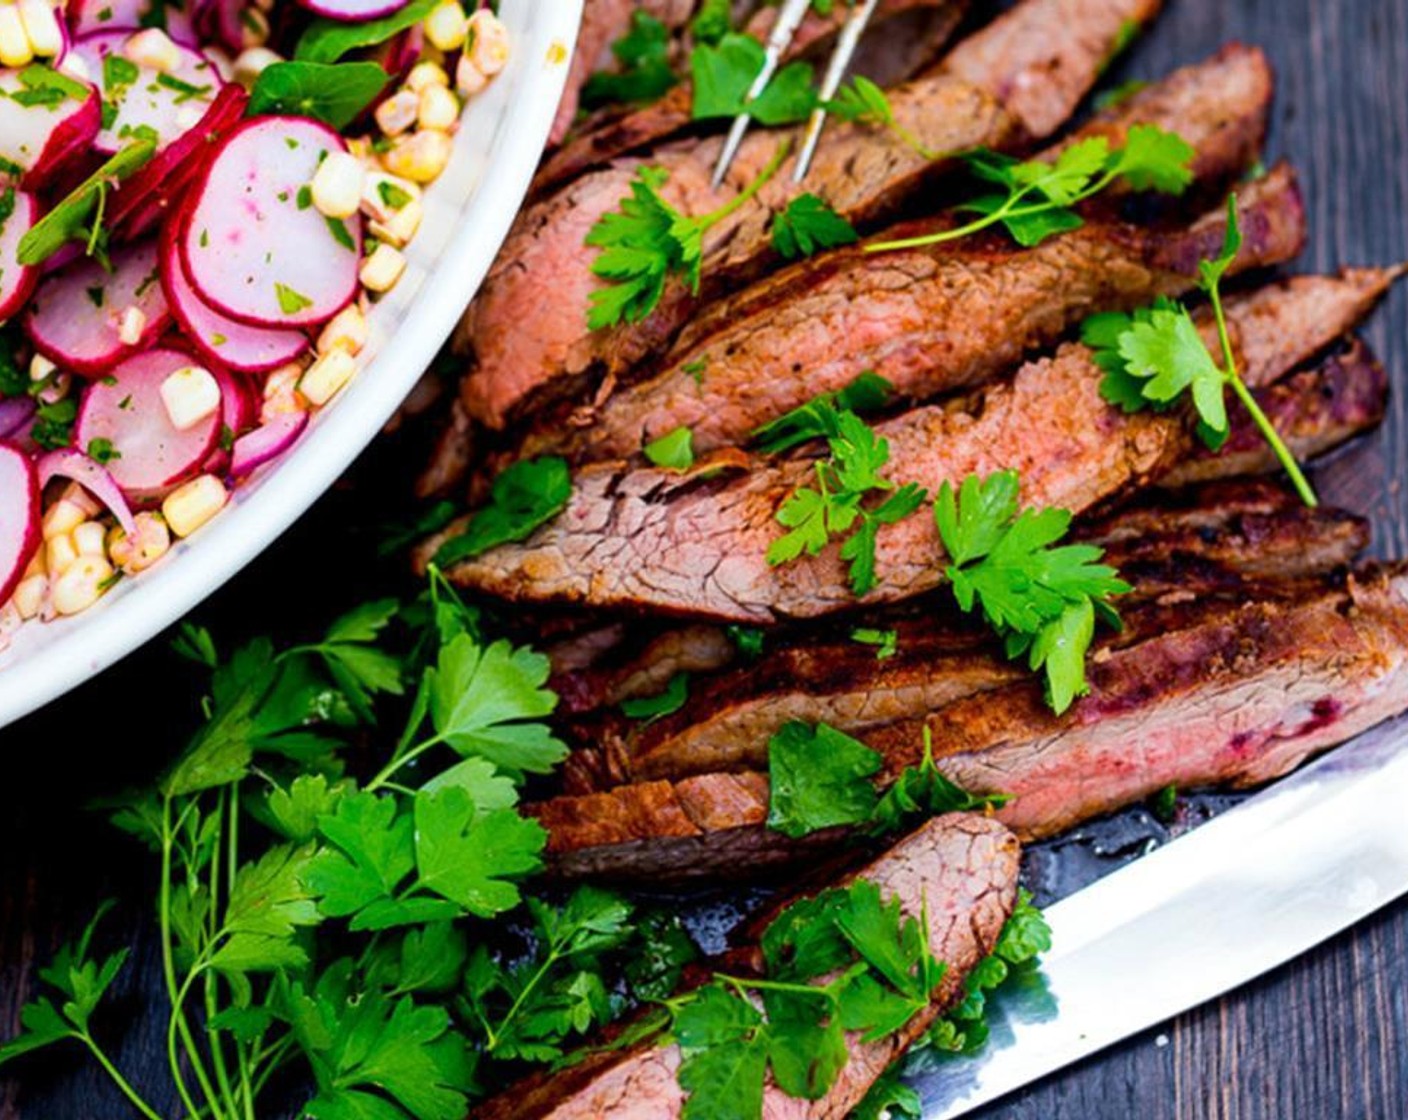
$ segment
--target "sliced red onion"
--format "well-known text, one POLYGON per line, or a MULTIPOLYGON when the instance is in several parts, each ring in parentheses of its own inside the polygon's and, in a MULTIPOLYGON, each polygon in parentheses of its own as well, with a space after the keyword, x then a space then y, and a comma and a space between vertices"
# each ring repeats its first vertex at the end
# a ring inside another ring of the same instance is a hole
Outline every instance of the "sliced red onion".
POLYGON ((309 423, 309 414, 305 410, 278 414, 262 425, 236 440, 233 446, 230 468, 230 475, 235 478, 247 475, 265 463, 281 454, 293 444, 309 423))
POLYGON ((31 420, 36 410, 35 400, 27 396, 0 399, 0 441, 17 435, 31 420))
POLYGON ((62 477, 78 483, 111 511, 125 532, 134 538, 137 532, 133 514, 124 495, 109 472, 89 456, 73 449, 61 449, 45 453, 36 462, 41 490, 53 477, 62 477))

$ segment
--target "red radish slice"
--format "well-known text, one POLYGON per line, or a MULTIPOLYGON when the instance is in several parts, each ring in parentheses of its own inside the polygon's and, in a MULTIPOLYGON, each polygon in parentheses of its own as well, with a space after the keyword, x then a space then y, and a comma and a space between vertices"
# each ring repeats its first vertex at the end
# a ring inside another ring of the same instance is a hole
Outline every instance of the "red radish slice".
POLYGON ((108 464, 109 473, 131 502, 155 502, 183 481, 198 474, 216 446, 222 425, 222 410, 217 408, 209 417, 183 432, 173 427, 160 394, 161 384, 176 370, 199 363, 190 353, 170 348, 157 348, 131 357, 112 370, 110 377, 87 385, 74 428, 76 447, 87 447, 95 439, 108 440, 117 455, 108 464))
POLYGON ((220 474, 229 466, 233 443, 241 435, 255 425, 257 418, 257 405, 254 389, 247 379, 220 367, 212 367, 210 371, 220 385, 222 428, 216 447, 203 466, 203 473, 220 474))
POLYGON ((155 340, 170 322, 170 313, 159 277, 158 248, 153 241, 123 248, 112 254, 113 273, 109 274, 94 260, 86 258, 44 280, 38 287, 26 311, 24 326, 37 350, 63 368, 89 377, 102 375, 115 364, 155 340), (122 316, 135 306, 147 320, 140 337, 133 345, 124 344, 119 336, 122 316))
POLYGON ((175 209, 201 171, 205 161, 223 135, 241 121, 249 98, 241 87, 231 84, 223 87, 198 125, 168 145, 117 189, 109 207, 110 224, 118 240, 132 240, 154 229, 175 209))
POLYGON ((159 0, 70 0, 68 7, 68 19, 75 37, 94 33, 121 30, 137 30, 145 27, 160 26, 177 42, 187 45, 196 45, 199 41, 190 16, 183 6, 159 0))
POLYGON ((231 477, 238 478, 247 475, 265 463, 282 454, 296 441, 308 424, 309 414, 305 411, 279 413, 264 424, 236 440, 233 449, 230 468, 231 477))
POLYGON ((252 326, 235 321, 205 304, 187 278, 174 234, 179 224, 178 218, 167 224, 162 240, 161 277, 169 306, 187 338, 203 357, 242 372, 257 373, 270 371, 294 359, 308 347, 308 338, 299 331, 252 326))
POLYGON ((26 192, 0 188, 0 324, 17 313, 32 293, 38 280, 38 271, 35 267, 21 265, 18 260, 19 242, 39 218, 39 208, 34 196, 26 192))
POLYGON ((241 17, 244 9, 244 0, 209 0, 202 10, 200 24, 207 34, 216 39, 231 52, 238 52, 243 48, 245 35, 241 17))
POLYGON ((299 0, 303 6, 319 14, 335 20, 357 22, 385 16, 404 8, 410 0, 299 0))
POLYGON ((228 136, 207 168, 178 234, 187 276, 205 303, 234 319, 256 325, 280 327, 306 326, 326 321, 354 298, 357 289, 361 239, 361 215, 333 223, 309 203, 307 188, 325 154, 346 149, 340 135, 307 118, 272 116, 248 120, 228 136))
POLYGON ((17 436, 29 423, 35 414, 37 406, 34 400, 27 396, 0 399, 0 440, 8 439, 17 436))
POLYGON ((97 90, 90 85, 46 67, 33 67, 20 71, 0 69, 0 159, 21 169, 21 185, 30 190, 42 187, 77 157, 89 150, 101 125, 101 105, 97 90), (33 96, 36 81, 56 83, 62 94, 57 101, 46 95, 37 98, 33 96))
POLYGON ((156 131, 158 151, 198 126, 224 83, 213 64, 199 51, 177 44, 181 62, 167 73, 144 66, 129 65, 124 75, 104 63, 111 56, 127 62, 122 50, 133 34, 125 30, 88 35, 74 41, 72 49, 101 84, 103 99, 109 109, 107 120, 94 141, 94 148, 107 155, 119 151, 132 135, 142 135, 148 129, 156 131))
POLYGON ((40 520, 40 489, 34 464, 24 452, 11 444, 0 442, 0 605, 8 601, 41 543, 40 520))
POLYGON ((39 484, 41 491, 53 477, 63 477, 79 484, 97 500, 109 509, 125 532, 132 536, 136 536, 136 524, 128 502, 109 471, 87 455, 72 449, 61 449, 48 452, 39 458, 36 464, 39 484))

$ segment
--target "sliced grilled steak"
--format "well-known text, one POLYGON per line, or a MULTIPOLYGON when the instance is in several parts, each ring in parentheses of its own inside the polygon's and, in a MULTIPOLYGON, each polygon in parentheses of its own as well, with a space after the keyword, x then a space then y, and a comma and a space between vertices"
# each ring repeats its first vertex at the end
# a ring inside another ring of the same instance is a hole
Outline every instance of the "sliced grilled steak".
MULTIPOLYGON (((693 88, 687 78, 656 101, 606 113, 584 123, 557 151, 549 155, 534 179, 533 193, 538 196, 556 189, 585 172, 632 153, 659 145, 697 125, 692 116, 693 88)), ((875 11, 864 45, 900 42, 906 49, 897 59, 886 58, 880 67, 871 66, 867 57, 857 57, 851 69, 890 86, 913 76, 939 52, 958 27, 967 6, 965 0, 882 0, 875 11)), ((825 58, 850 10, 842 4, 825 14, 810 11, 793 39, 785 61, 803 57, 825 58)), ((779 9, 767 6, 749 21, 746 31, 763 42, 779 9)))
MULTIPOLYGON (((1386 412, 1389 390, 1387 373, 1362 342, 1356 339, 1345 353, 1332 356, 1318 368, 1303 372, 1258 393, 1258 400, 1274 426, 1299 458, 1309 459, 1380 425, 1386 412)), ((1277 472, 1281 467, 1264 438, 1244 410, 1234 411, 1228 441, 1217 454, 1204 449, 1178 466, 1159 483, 1168 486, 1180 486, 1229 476, 1277 472)))
MULTIPOLYGON (((862 877, 878 885, 885 899, 898 898, 904 914, 926 920, 929 950, 948 967, 930 1005, 897 1034, 866 1043, 857 1031, 848 1038, 848 1061, 831 1090, 822 1099, 810 1102, 788 1097, 771 1084, 764 1090, 763 1115, 774 1120, 843 1120, 877 1078, 947 1009, 963 997, 963 979, 992 949, 1016 901, 1019 848, 1010 832, 995 822, 974 816, 954 814, 933 819, 838 886, 862 877)), ((474 1111, 475 1120, 661 1120, 680 1116, 685 1099, 676 1079, 681 1057, 676 1046, 651 1041, 598 1054, 557 1073, 530 1078, 474 1111)))
MULTIPOLYGON (((1181 622, 1139 642, 1098 654, 1088 668, 1092 692, 1059 718, 1046 708, 1039 685, 1030 680, 946 705, 923 720, 893 724, 863 736, 885 758, 882 785, 921 757, 923 725, 930 729, 939 766, 949 777, 975 792, 1008 792, 1015 799, 997 815, 1024 837, 1047 836, 1149 796, 1170 784, 1186 789, 1217 785, 1250 786, 1281 776, 1315 753, 1336 745, 1408 708, 1408 568, 1401 565, 1331 579, 1292 598, 1268 597, 1233 605, 1208 601, 1186 604, 1181 622)), ((843 839, 837 830, 792 842, 765 829, 768 797, 763 774, 743 773, 644 783, 580 797, 560 797, 530 809, 549 831, 549 847, 557 874, 651 881, 709 878, 777 868, 843 839)))
MULTIPOLYGON (((790 160, 754 199, 711 228, 704 244, 704 290, 695 298, 683 282, 670 283, 656 311, 645 322, 592 333, 586 327, 588 296, 601 284, 589 271, 596 251, 583 243, 596 221, 627 197, 640 160, 624 160, 579 179, 564 190, 527 208, 519 217, 488 279, 460 325, 459 345, 476 360, 461 387, 468 414, 492 428, 502 428, 512 410, 532 394, 595 369, 607 375, 627 369, 668 342, 701 303, 752 278, 776 261, 769 234, 774 214, 803 189, 791 182, 790 160)), ((1152 15, 1160 0, 1026 0, 1003 18, 1041 43, 1041 58, 990 59, 986 72, 975 61, 965 65, 966 80, 946 75, 917 80, 892 93, 894 115, 931 152, 960 152, 979 145, 1010 147, 1023 137, 1022 117, 1008 113, 992 91, 1003 89, 1042 94, 1058 109, 1041 115, 1065 120, 1097 76, 1101 61, 1128 22, 1152 15)), ((854 223, 865 226, 883 218, 901 198, 953 163, 929 160, 889 134, 864 126, 836 122, 826 131, 809 174, 809 187, 854 223)), ((754 130, 743 144, 726 183, 717 192, 709 186, 722 138, 666 146, 651 155, 648 162, 671 173, 662 194, 683 214, 714 212, 754 181, 783 145, 795 144, 799 130, 754 130)), ((1026 133, 1038 137, 1046 133, 1035 127, 1026 133)))
MULTIPOLYGON (((897 402, 917 402, 988 381, 1020 362, 1024 355, 1050 347, 1092 312, 1145 306, 1159 295, 1177 296, 1196 285, 1198 261, 1217 254, 1226 228, 1226 208, 1220 204, 1201 220, 1177 230, 1114 221, 1096 222, 1030 249, 1018 249, 1001 233, 905 251, 874 254, 857 247, 813 258, 711 308, 699 326, 687 331, 660 374, 609 397, 581 427, 545 421, 526 442, 523 455, 560 454, 575 463, 636 457, 646 444, 682 426, 690 428, 696 455, 744 444, 759 426, 823 393, 840 390, 865 369, 891 382, 897 402)), ((1240 223, 1250 236, 1236 266, 1244 271, 1281 263, 1299 254, 1305 237, 1304 211, 1291 170, 1284 165, 1239 195, 1240 223)))
MULTIPOLYGON (((774 514, 813 470, 806 460, 762 464, 711 478, 654 470, 624 470, 608 464, 582 468, 574 478, 574 493, 562 515, 521 544, 501 546, 451 569, 455 582, 512 599, 584 603, 600 607, 645 607, 753 624, 819 616, 858 605, 837 547, 777 568, 766 564, 767 545, 779 534, 774 514)), ((1026 503, 1081 512, 1167 472, 1192 446, 1186 417, 1176 412, 1123 414, 1100 397, 1101 372, 1084 346, 1067 343, 1053 357, 1027 364, 1011 382, 986 389, 966 403, 915 409, 877 426, 890 445, 892 478, 934 489, 943 481, 1010 468, 1020 470, 1026 503)), ((1350 328, 1370 309, 1394 278, 1388 270, 1359 270, 1337 277, 1300 277, 1230 301, 1230 328, 1245 378, 1253 388, 1270 383, 1350 328)), ((864 603, 905 600, 937 586, 941 580, 941 549, 933 520, 922 512, 879 531, 876 587, 864 603)), ((439 542, 433 539, 419 551, 419 563, 426 564, 439 542)), ((1205 339, 1213 341, 1204 316, 1205 339)))

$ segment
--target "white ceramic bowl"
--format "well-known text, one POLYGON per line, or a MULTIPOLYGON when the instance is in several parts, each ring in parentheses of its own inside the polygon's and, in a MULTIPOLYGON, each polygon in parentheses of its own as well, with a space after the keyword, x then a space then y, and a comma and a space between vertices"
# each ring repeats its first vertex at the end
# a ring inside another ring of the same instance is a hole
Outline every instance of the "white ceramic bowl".
POLYGON ((563 87, 584 0, 502 0, 499 13, 511 32, 514 49, 510 64, 467 108, 450 166, 426 194, 424 224, 407 250, 407 274, 371 314, 371 337, 355 381, 316 418, 297 445, 236 491, 231 504, 219 516, 139 578, 121 581, 95 608, 72 618, 23 626, 0 658, 0 728, 100 672, 180 618, 264 549, 323 493, 377 434, 426 369, 485 276, 526 193, 544 145, 563 87))

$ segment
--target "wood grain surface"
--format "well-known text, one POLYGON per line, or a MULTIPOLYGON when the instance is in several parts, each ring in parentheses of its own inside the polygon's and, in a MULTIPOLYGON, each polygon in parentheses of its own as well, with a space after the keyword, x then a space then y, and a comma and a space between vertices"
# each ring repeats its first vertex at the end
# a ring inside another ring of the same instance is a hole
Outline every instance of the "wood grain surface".
MULTIPOLYGON (((984 1110, 982 1120, 1404 1120, 1408 1115, 1408 908, 1407 904, 1391 908, 1278 973, 984 1110)), ((99 935, 101 945, 130 945, 133 957, 99 1030, 135 1083, 174 1119, 178 1108, 161 1094, 164 1038, 146 994, 158 988, 149 917, 153 882, 139 852, 118 838, 88 803, 149 775, 193 727, 199 683, 159 642, 28 721, 0 732, 0 1037, 12 1033, 19 1007, 33 990, 35 967, 80 926, 98 899, 114 896, 120 904, 99 935)), ((1311 238, 1302 269, 1389 262, 1408 257, 1408 0, 1169 0, 1167 14, 1112 77, 1155 77, 1236 37, 1265 47, 1275 60, 1280 83, 1270 155, 1291 157, 1301 172, 1311 216, 1311 238)), ((385 439, 311 515, 200 611, 198 617, 231 640, 270 628, 291 636, 328 618, 368 586, 395 586, 401 575, 369 561, 371 538, 357 534, 373 518, 391 518, 404 501, 403 451, 385 439)), ((1327 498, 1373 514, 1380 555, 1408 555, 1408 507, 1400 481, 1408 467, 1408 403, 1396 392, 1386 429, 1320 469, 1318 480, 1327 498)), ((0 1087, 0 1120, 124 1120, 134 1114, 92 1065, 69 1049, 28 1061, 0 1087)), ((1401 387, 1408 372, 1408 299, 1400 289, 1365 332, 1401 387)))

